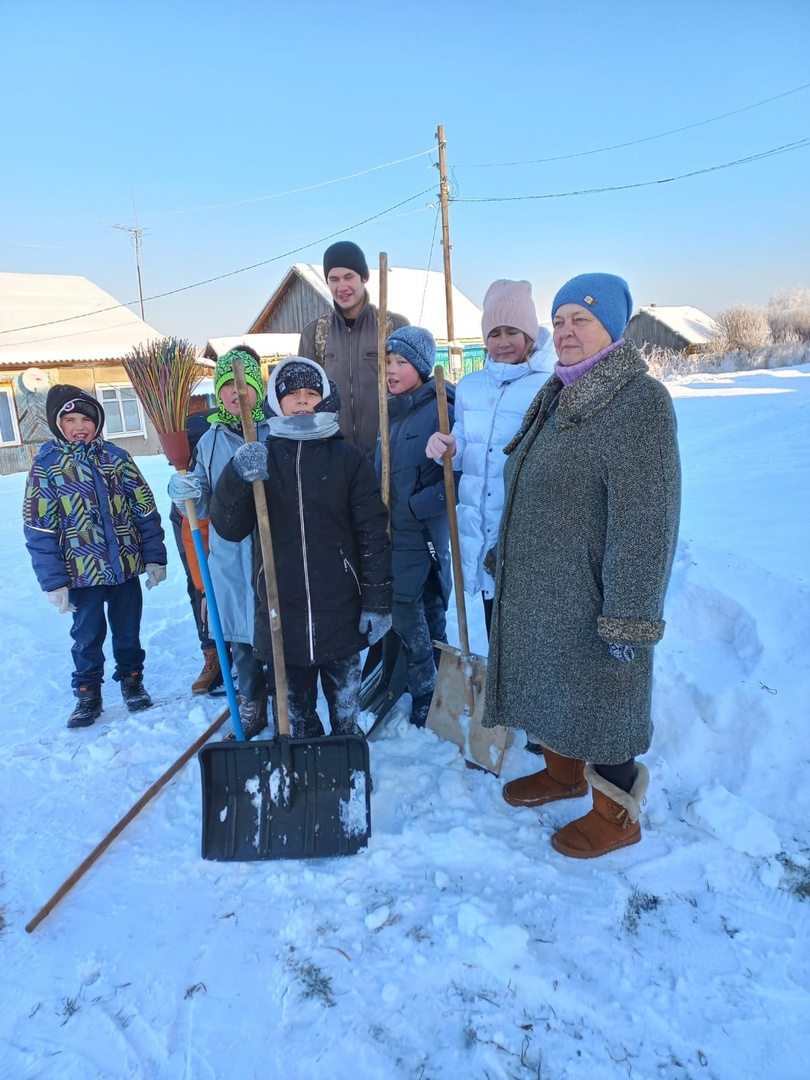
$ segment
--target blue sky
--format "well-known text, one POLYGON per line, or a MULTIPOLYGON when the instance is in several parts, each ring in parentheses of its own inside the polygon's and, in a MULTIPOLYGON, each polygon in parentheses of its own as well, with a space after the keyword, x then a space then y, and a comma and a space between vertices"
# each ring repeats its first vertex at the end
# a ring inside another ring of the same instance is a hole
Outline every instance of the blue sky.
MULTIPOLYGON (((461 199, 550 194, 654 181, 748 157, 810 137, 810 87, 686 131, 600 154, 587 151, 639 140, 738 110, 810 83, 810 5, 804 0, 662 4, 582 0, 570 9, 536 0, 347 3, 319 2, 112 2, 0 0, 0 131, 0 270, 84 275, 124 302, 138 298, 134 252, 128 235, 113 227, 137 223, 143 228, 142 271, 146 298, 306 248, 293 255, 204 286, 146 302, 146 319, 163 332, 203 341, 246 329, 292 261, 321 262, 325 237, 410 199, 405 206, 344 234, 364 247, 372 266, 383 249, 392 265, 427 267, 436 220, 437 154, 426 154, 350 180, 266 199, 428 151, 440 122, 445 128, 454 193, 461 199), (483 167, 561 157, 533 165, 483 167)), ((666 184, 570 197, 506 202, 454 202, 450 209, 453 281, 478 304, 495 277, 529 278, 543 320, 556 287, 575 273, 605 269, 627 277, 637 304, 692 304, 712 313, 738 303, 764 305, 775 290, 810 285, 810 144, 791 152, 666 184)), ((430 266, 442 269, 439 228, 430 266)))

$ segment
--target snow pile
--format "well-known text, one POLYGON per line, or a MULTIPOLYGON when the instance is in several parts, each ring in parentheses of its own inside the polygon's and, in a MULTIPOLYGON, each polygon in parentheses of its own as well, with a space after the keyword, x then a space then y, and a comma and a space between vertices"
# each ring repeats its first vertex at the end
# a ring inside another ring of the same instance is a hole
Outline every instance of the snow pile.
MULTIPOLYGON (((805 1077, 804 1027, 810 1011, 810 787, 808 538, 810 367, 684 378, 673 383, 685 475, 682 531, 667 607, 667 633, 656 654, 655 741, 646 759, 652 775, 641 844, 593 862, 563 859, 548 844, 553 829, 586 811, 586 799, 516 811, 500 798, 503 781, 539 767, 519 733, 507 748, 502 778, 466 769, 455 747, 408 725, 406 698, 371 744, 372 832, 368 848, 350 859, 225 864, 200 860, 200 771, 192 762, 168 784, 30 936, 23 927, 107 832, 217 715, 225 702, 186 693, 201 663, 176 551, 170 550, 169 579, 145 597, 146 682, 156 708, 129 717, 114 683, 104 683, 105 712, 95 727, 69 733, 69 621, 49 608, 34 581, 20 531, 23 476, 0 477, 5 574, 0 606, 6 646, 0 679, 0 801, 1 1078, 306 1078, 347 1073, 358 1078, 680 1078, 805 1077)), ((164 493, 170 467, 160 458, 139 460, 156 493, 164 493)), ((470 606, 471 648, 486 652, 482 612, 470 606)))

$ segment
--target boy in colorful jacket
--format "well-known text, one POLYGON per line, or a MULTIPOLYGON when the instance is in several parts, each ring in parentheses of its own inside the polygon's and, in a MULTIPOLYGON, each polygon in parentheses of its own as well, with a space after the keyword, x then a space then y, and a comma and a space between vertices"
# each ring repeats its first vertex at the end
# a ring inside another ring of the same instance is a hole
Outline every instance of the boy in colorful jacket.
POLYGON ((130 713, 149 708, 153 704, 143 685, 144 652, 140 640, 142 596, 139 574, 147 573, 147 589, 165 580, 167 558, 161 521, 152 492, 127 451, 100 438, 105 419, 102 405, 89 393, 65 383, 50 388, 46 401, 46 417, 54 439, 41 446, 28 474, 23 510, 25 540, 39 584, 59 613, 72 612, 73 665, 72 688, 78 702, 66 725, 70 728, 91 726, 102 712, 101 688, 105 660, 103 645, 109 620, 115 666, 114 680, 120 683, 123 698, 130 713))

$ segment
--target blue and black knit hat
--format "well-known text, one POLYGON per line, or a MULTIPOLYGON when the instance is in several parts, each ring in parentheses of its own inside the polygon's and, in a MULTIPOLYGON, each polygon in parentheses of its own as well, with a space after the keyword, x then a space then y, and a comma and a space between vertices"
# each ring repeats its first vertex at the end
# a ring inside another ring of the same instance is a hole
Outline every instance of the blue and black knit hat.
POLYGON ((629 287, 624 279, 615 275, 595 272, 578 275, 563 285, 553 300, 551 315, 552 321, 559 307, 569 303, 578 305, 589 309, 610 334, 611 341, 615 342, 621 339, 633 313, 633 305, 629 287))
POLYGON ((86 391, 70 384, 57 384, 49 389, 46 399, 45 409, 48 425, 55 438, 62 440, 65 438, 59 422, 61 417, 73 413, 78 413, 87 417, 96 425, 95 437, 100 436, 105 420, 105 413, 99 401, 86 391))
POLYGON ((415 326, 404 326, 394 331, 388 338, 386 342, 386 354, 395 353, 405 358, 416 369, 422 380, 426 382, 431 378, 436 360, 436 346, 434 337, 429 330, 415 326))
POLYGON ((265 390, 262 375, 260 357, 250 346, 241 345, 223 354, 217 361, 214 374, 214 384, 218 407, 218 412, 209 418, 211 423, 219 422, 229 424, 240 421, 240 416, 235 416, 226 409, 221 401, 220 392, 223 386, 233 380, 233 362, 237 357, 243 361, 246 384, 255 388, 257 398, 252 413, 253 421, 258 422, 264 419, 262 403, 265 390))

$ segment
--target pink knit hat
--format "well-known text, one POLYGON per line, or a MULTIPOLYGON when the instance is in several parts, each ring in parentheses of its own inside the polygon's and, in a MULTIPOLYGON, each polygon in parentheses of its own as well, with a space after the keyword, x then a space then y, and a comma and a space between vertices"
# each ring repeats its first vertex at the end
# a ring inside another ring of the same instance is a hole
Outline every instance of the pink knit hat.
POLYGON ((500 326, 516 327, 534 342, 538 336, 538 319, 531 293, 531 284, 526 280, 516 281, 500 279, 490 285, 485 296, 482 320, 482 330, 485 343, 491 331, 500 326))

